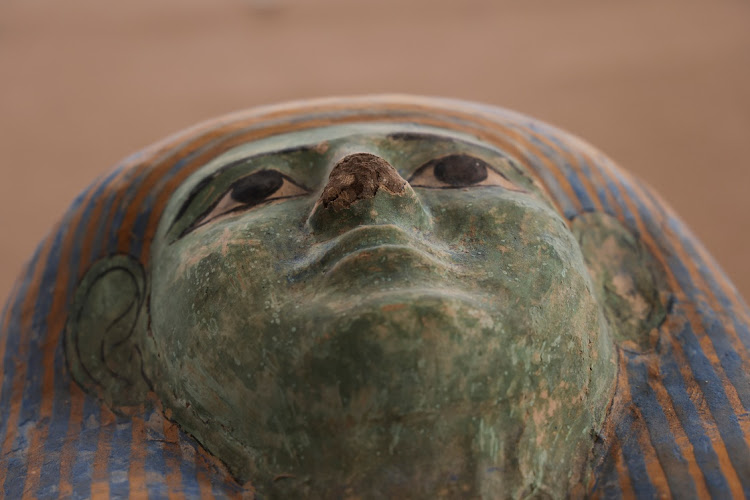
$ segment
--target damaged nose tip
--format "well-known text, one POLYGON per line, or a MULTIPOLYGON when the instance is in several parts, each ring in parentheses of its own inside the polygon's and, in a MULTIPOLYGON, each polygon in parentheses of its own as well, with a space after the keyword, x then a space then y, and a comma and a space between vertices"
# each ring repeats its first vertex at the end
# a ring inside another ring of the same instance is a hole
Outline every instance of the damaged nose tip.
POLYGON ((348 208, 357 201, 374 197, 381 188, 392 194, 397 195, 404 194, 406 182, 399 174, 394 167, 381 157, 368 153, 355 153, 342 158, 334 167, 329 177, 328 182, 318 202, 325 208, 340 210, 348 208))

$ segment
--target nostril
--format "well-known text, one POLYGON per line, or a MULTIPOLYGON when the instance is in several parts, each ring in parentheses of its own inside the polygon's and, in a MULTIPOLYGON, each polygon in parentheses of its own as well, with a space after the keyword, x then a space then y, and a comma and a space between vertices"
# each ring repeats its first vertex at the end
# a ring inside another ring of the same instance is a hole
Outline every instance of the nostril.
POLYGON ((406 182, 388 162, 379 156, 367 153, 355 153, 342 158, 335 166, 330 174, 328 182, 318 202, 325 208, 340 210, 348 208, 357 201, 372 198, 376 195, 379 189, 384 189, 391 194, 400 195, 405 191, 406 182))

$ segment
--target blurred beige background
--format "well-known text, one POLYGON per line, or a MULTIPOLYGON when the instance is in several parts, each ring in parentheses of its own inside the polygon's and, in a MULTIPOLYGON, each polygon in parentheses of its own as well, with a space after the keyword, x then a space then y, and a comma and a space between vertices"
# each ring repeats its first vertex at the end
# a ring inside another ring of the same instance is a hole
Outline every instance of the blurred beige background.
POLYGON ((584 137, 661 191, 718 259, 745 297, 750 297, 750 199, 746 196, 750 181, 750 5, 742 1, 604 2, 569 0, 565 2, 446 0, 131 0, 127 3, 86 0, 5 0, 0 7, 0 216, 4 233, 0 245, 0 303, 4 301, 22 265, 40 239, 82 188, 129 153, 195 122, 241 108, 291 99, 340 94, 403 92, 464 98, 514 108, 550 122, 584 137))

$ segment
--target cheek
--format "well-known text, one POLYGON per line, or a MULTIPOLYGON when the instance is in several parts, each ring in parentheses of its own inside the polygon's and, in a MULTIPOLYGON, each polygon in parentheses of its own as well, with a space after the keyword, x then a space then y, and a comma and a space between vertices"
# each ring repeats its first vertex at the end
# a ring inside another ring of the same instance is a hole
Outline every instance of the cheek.
POLYGON ((264 302, 275 282, 273 244, 251 237, 244 231, 232 231, 226 227, 222 230, 202 232, 175 243, 157 256, 151 295, 152 329, 155 350, 168 367, 181 370, 187 362, 198 362, 233 351, 230 346, 241 340, 235 337, 246 336, 251 326, 264 321, 264 302))
POLYGON ((526 195, 510 194, 500 196, 484 189, 466 189, 426 195, 435 219, 435 237, 448 245, 457 263, 461 264, 470 276, 472 283, 481 288, 495 288, 502 293, 510 289, 514 299, 523 299, 524 303, 534 303, 540 300, 554 282, 563 280, 568 266, 581 258, 576 242, 562 219, 544 205, 526 195))
POLYGON ((494 304, 510 349, 518 351, 518 359, 531 352, 521 373, 538 375, 550 389, 566 378, 576 381, 574 392, 581 388, 593 357, 599 356, 594 350, 601 328, 597 305, 578 244, 562 218, 545 205, 526 195, 488 196, 490 192, 477 189, 422 194, 430 205, 435 219, 435 236, 450 246, 455 260, 468 272, 464 285, 495 299, 494 304))
POLYGON ((248 387, 254 383, 257 371, 263 362, 263 333, 274 320, 274 312, 268 305, 277 292, 273 263, 276 257, 268 248, 274 245, 247 242, 225 245, 218 240, 210 244, 191 248, 175 246, 169 255, 161 255, 159 274, 154 280, 152 291, 152 342, 150 346, 152 377, 157 394, 173 408, 184 409, 189 412, 185 418, 213 418, 227 425, 238 425, 230 419, 247 395, 248 387), (184 255, 191 255, 188 266, 185 262, 184 255))

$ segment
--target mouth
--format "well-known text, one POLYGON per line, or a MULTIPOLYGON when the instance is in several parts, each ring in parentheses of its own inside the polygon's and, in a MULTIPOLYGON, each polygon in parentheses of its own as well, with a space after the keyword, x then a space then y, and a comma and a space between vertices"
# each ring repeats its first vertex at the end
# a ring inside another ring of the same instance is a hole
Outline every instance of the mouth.
POLYGON ((359 226, 330 241, 320 244, 298 268, 295 277, 300 278, 305 276, 322 275, 326 281, 340 277, 354 281, 359 277, 370 277, 376 280, 379 275, 388 281, 401 274, 410 276, 413 271, 427 270, 438 271, 441 275, 448 271, 455 271, 448 252, 413 238, 397 225, 377 225, 359 226))
POLYGON ((385 244, 352 252, 339 260, 323 273, 323 286, 330 286, 342 285, 348 288, 360 289, 370 285, 377 285, 381 288, 393 288, 405 285, 413 286, 418 285, 422 286, 437 281, 444 281, 449 270, 445 264, 423 251, 410 246, 385 244))

